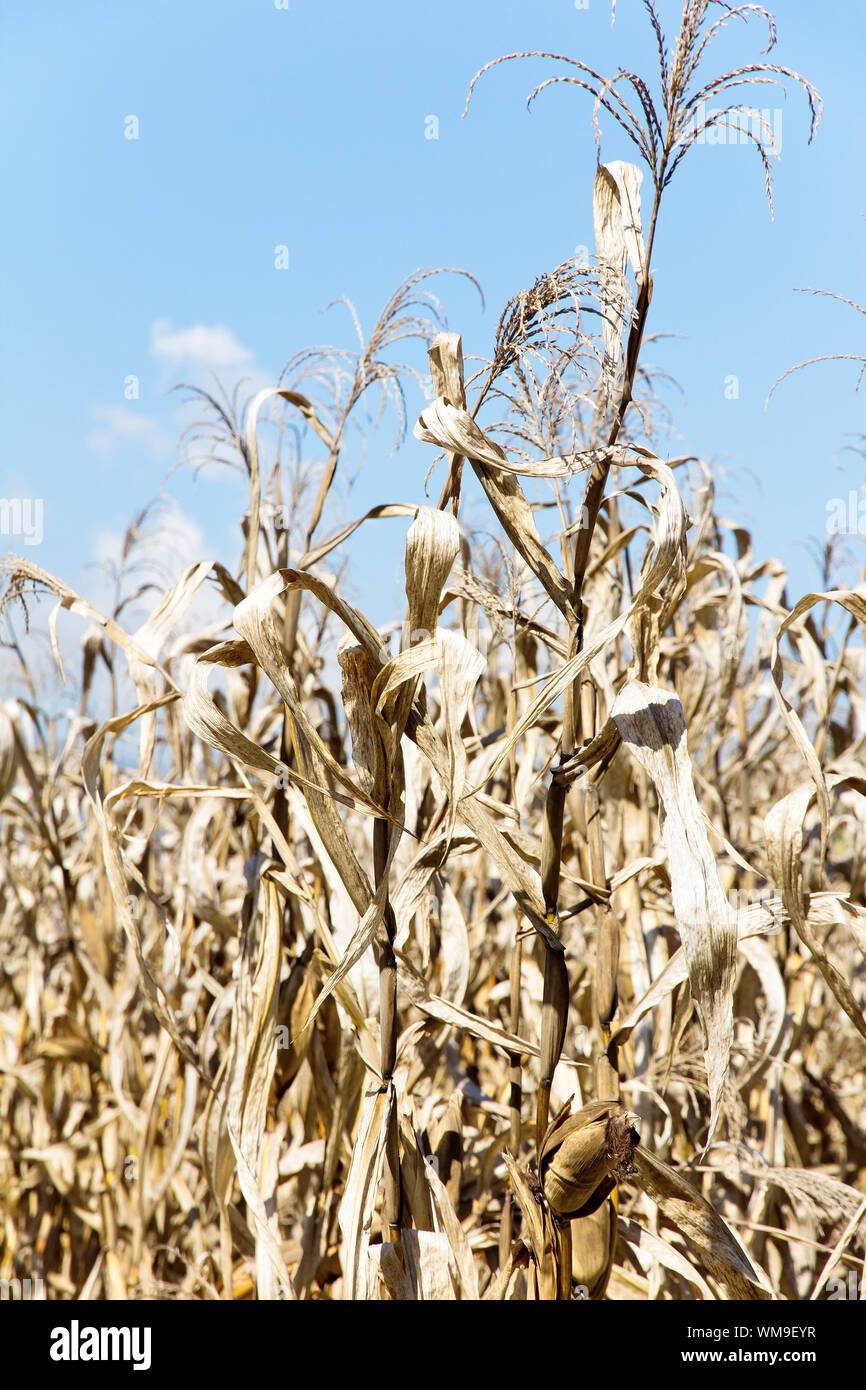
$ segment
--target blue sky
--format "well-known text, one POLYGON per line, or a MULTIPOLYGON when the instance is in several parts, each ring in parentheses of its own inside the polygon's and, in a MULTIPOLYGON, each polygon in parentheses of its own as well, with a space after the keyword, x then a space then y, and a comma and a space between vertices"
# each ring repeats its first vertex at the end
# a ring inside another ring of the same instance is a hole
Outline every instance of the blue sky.
MULTIPOLYGON (((512 294, 593 240, 591 100, 571 87, 548 90, 527 113, 525 97, 555 66, 540 59, 498 67, 479 86, 467 119, 461 120, 467 84, 478 67, 501 53, 524 48, 565 52, 607 73, 621 64, 655 75, 655 47, 638 0, 619 0, 613 29, 608 3, 548 0, 421 4, 296 0, 279 10, 271 0, 78 0, 75 5, 8 0, 2 22, 4 346, 2 496, 44 498, 44 535, 40 546, 10 545, 79 589, 106 595, 90 564, 112 556, 131 517, 156 496, 171 468, 183 416, 173 383, 246 374, 255 385, 273 382, 289 355, 312 343, 353 341, 348 314, 324 306, 341 294, 352 298, 367 329, 396 283, 419 266, 464 266, 483 284, 486 311, 469 285, 449 276, 438 287, 452 329, 462 332, 466 355, 488 353, 501 307, 512 294), (289 270, 274 268, 277 245, 289 247, 289 270), (123 395, 131 374, 141 382, 138 400, 123 395), (138 118, 138 140, 124 138, 128 117, 138 118), (438 118, 438 140, 424 138, 431 114, 438 118)), ((866 200, 862 90, 866 34, 857 5, 781 0, 776 61, 804 72, 826 100, 823 123, 808 146, 808 107, 799 91, 760 93, 754 104, 781 109, 781 157, 775 168, 775 221, 768 214, 759 160, 747 146, 695 147, 665 195, 656 247, 651 332, 682 335, 659 342, 650 354, 684 389, 668 396, 682 452, 699 453, 726 475, 723 512, 753 527, 759 554, 777 554, 791 571, 791 601, 817 581, 804 541, 824 534, 828 501, 860 487, 864 461, 844 448, 864 427, 854 363, 822 364, 783 382, 765 413, 763 401, 775 377, 806 356, 864 350, 863 316, 828 299, 794 293, 797 286, 823 287, 866 304, 866 200), (725 399, 725 381, 738 377, 739 399, 725 399)), ((165 489, 177 502, 176 547, 184 562, 205 554, 237 563, 245 488, 232 474, 195 479, 188 468, 171 473, 165 489)), ((388 427, 370 439, 363 471, 355 450, 323 534, 382 500, 420 501, 431 451, 411 439, 393 456, 388 427)), ((364 529, 350 548, 350 590, 378 623, 394 616, 405 521, 389 520, 364 529)), ((733 28, 709 56, 708 73, 756 59, 764 38, 758 23, 733 28)), ((604 159, 634 157, 609 120, 602 125, 604 159)), ((675 36, 680 5, 661 3, 669 39, 675 36)))

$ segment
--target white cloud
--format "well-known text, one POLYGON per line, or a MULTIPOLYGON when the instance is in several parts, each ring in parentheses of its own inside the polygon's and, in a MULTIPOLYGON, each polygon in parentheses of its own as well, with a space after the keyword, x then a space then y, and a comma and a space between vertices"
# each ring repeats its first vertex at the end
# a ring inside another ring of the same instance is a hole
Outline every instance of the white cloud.
POLYGON ((132 404, 111 406, 96 406, 91 410, 98 427, 87 436, 86 444, 94 451, 106 455, 114 454, 120 444, 137 445, 156 455, 166 455, 171 453, 174 447, 174 438, 166 432, 155 418, 144 414, 132 404))
POLYGON ((150 346, 152 356, 159 361, 175 364, 200 364, 216 371, 251 366, 254 360, 254 353, 240 342, 229 328, 222 325, 196 324, 186 328, 173 328, 168 320, 160 320, 151 325, 150 346))
MULTIPOLYGON (((213 390, 213 376, 217 379, 222 390, 230 396, 237 385, 241 384, 241 402, 249 401, 258 391, 276 384, 276 379, 257 365, 254 351, 240 342, 231 329, 222 324, 209 325, 200 323, 185 327, 175 327, 167 320, 158 320, 150 326, 150 350, 152 358, 163 367, 165 384, 176 385, 179 373, 191 384, 206 384, 208 390, 213 390)), ((189 402, 185 400, 173 417, 178 424, 189 422, 189 402)))
MULTIPOLYGON (((214 390, 213 375, 228 399, 239 386, 239 402, 241 409, 259 390, 275 385, 275 380, 256 365, 254 350, 242 344, 228 326, 199 323, 177 328, 167 319, 153 321, 150 328, 150 355, 161 369, 156 374, 159 380, 149 386, 149 398, 162 392, 166 398, 165 421, 143 411, 137 398, 129 403, 93 406, 92 410, 95 426, 86 439, 87 446, 108 464, 120 454, 169 459, 177 450, 180 432, 203 413, 201 401, 174 397, 173 409, 168 404, 169 391, 181 380, 194 386, 204 384, 210 392, 214 390)), ((203 476, 225 477, 225 468, 204 463, 203 476)))

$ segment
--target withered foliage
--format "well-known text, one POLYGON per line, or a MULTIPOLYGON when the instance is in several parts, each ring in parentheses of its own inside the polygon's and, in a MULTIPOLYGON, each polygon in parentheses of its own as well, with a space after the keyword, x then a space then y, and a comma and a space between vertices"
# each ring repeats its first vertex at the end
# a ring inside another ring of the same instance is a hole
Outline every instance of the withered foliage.
MULTIPOLYGON (((193 560, 129 631, 126 594, 109 615, 29 560, 10 559, 7 598, 45 595, 86 620, 78 714, 64 723, 42 708, 36 682, 0 710, 0 1278, 42 1278, 48 1298, 352 1299, 692 1299, 826 1296, 832 1279, 863 1269, 866 1226, 866 906, 864 585, 845 585, 829 552, 822 589, 794 602, 781 564, 756 558, 748 531, 721 518, 708 466, 656 453, 654 378, 643 359, 652 290, 651 253, 664 187, 696 137, 705 100, 761 81, 799 81, 817 120, 821 102, 803 78, 763 60, 704 83, 697 70, 717 27, 735 18, 774 22, 762 8, 687 2, 673 54, 645 0, 659 60, 659 95, 633 72, 607 80, 572 59, 556 79, 583 87, 627 131, 650 174, 651 214, 643 220, 639 166, 600 163, 594 186, 595 262, 560 266, 505 307, 489 358, 467 382, 460 336, 447 332, 421 272, 400 287, 359 349, 302 352, 247 408, 209 392, 194 440, 249 479, 243 550, 233 568, 210 557, 193 560), (359 406, 372 386, 407 425, 407 374, 392 351, 413 337, 428 344, 429 392, 414 431, 438 467, 439 506, 424 501, 421 475, 351 525, 328 531, 329 503, 359 406), (406 523, 405 611, 396 643, 355 605, 333 566, 356 527, 406 523), (192 633, 183 622, 209 585, 220 616, 192 633), (303 460, 311 435, 325 451, 316 468, 303 460), (484 495, 485 530, 465 520, 484 495)), ((768 173, 772 152, 761 124, 748 126, 768 173)))

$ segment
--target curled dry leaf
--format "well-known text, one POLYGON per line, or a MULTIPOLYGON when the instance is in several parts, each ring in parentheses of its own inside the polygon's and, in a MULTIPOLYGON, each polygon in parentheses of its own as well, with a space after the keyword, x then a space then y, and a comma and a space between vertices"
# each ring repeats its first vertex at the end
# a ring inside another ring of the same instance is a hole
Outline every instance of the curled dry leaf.
POLYGON ((703 1270, 722 1285, 733 1299, 772 1300, 773 1294, 762 1286, 751 1263, 727 1225, 713 1207, 685 1177, 649 1151, 639 1148, 634 1153, 635 1181, 657 1206, 666 1222, 681 1234, 699 1259, 703 1270))
POLYGON ((419 441, 433 444, 453 454, 460 454, 476 464, 519 475, 551 479, 566 478, 592 465, 603 451, 593 451, 569 457, 553 457, 536 461, 524 459, 517 462, 510 460, 501 448, 484 434, 466 411, 455 407, 439 396, 421 415, 414 429, 415 436, 419 441))
MULTIPOLYGON (((509 540, 538 579, 559 610, 565 614, 572 613, 572 597, 570 587, 540 540, 532 509, 515 476, 506 469, 469 460, 509 540)), ((458 335, 439 334, 434 341, 429 354, 432 375, 441 395, 441 387, 454 391, 448 384, 459 380, 462 389, 462 354, 458 335)), ((450 395, 452 406, 457 404, 450 395)))

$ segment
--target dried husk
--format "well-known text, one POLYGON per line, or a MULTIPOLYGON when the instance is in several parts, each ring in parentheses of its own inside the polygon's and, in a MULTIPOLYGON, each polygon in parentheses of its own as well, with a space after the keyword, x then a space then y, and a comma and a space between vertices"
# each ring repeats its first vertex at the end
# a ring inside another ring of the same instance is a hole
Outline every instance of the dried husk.
POLYGON ((638 1136, 634 1126, 635 1117, 617 1100, 602 1100, 586 1106, 572 1115, 566 1114, 555 1120, 548 1131, 541 1150, 540 1171, 545 1198, 558 1217, 573 1219, 596 1210, 613 1189, 617 1179, 629 1171, 638 1136))

